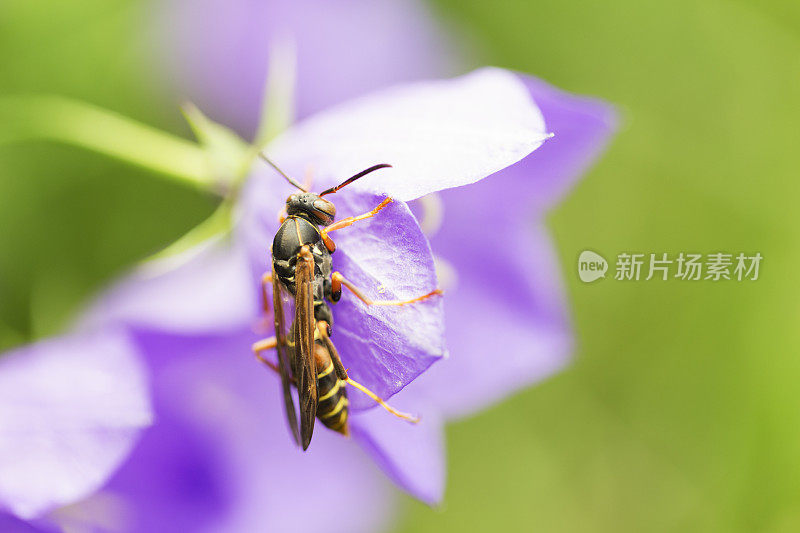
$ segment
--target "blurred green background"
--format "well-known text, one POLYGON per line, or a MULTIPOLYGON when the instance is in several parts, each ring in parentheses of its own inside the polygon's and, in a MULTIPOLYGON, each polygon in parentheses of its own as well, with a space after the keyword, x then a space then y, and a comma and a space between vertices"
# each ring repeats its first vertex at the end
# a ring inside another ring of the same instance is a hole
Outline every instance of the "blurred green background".
MULTIPOLYGON (((800 123, 800 4, 793 0, 606 1, 598 2, 435 0, 436 13, 465 36, 475 51, 472 64, 491 63, 532 73, 568 90, 599 96, 619 105, 624 125, 608 153, 550 218, 571 298, 579 348, 570 370, 448 430, 449 478, 445 508, 434 511, 405 498, 397 531, 747 531, 800 532, 800 361, 796 269, 800 264, 797 215, 800 123), (579 282, 574 267, 579 252, 589 247, 612 259, 618 252, 760 252, 765 257, 758 282, 579 282)), ((0 348, 58 331, 87 294, 120 270, 176 238, 213 211, 215 199, 94 153, 50 143, 0 144, 0 348)), ((0 6, 0 93, 47 92, 81 98, 189 138, 180 114, 153 83, 152 46, 140 32, 148 6, 127 0, 89 0, 39 3, 6 0, 0 6)))

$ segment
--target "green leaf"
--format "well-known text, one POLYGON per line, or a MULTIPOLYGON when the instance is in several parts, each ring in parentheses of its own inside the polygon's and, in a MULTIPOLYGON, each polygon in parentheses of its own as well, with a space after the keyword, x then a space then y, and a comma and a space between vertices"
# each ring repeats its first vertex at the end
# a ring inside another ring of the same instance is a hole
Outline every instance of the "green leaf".
POLYGON ((218 184, 236 186, 244 179, 249 171, 253 158, 253 153, 248 144, 229 128, 213 121, 206 117, 193 103, 185 103, 182 109, 184 116, 207 154, 211 174, 215 177, 218 184))
POLYGON ((57 96, 23 95, 0 96, 0 144, 40 140, 48 140, 81 147, 104 154, 170 177, 206 191, 215 186, 215 177, 210 168, 207 156, 202 149, 193 143, 110 111, 86 103, 57 96))

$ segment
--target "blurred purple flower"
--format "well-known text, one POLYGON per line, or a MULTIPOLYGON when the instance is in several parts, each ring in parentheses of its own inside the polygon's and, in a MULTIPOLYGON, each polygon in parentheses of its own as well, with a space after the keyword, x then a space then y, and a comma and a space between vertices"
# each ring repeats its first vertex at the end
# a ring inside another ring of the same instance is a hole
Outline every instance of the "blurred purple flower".
MULTIPOLYGON (((434 251, 454 267, 459 281, 446 294, 448 345, 453 357, 437 364, 409 386, 403 388, 442 354, 434 335, 417 326, 426 321, 439 322, 436 302, 399 309, 368 309, 347 295, 335 308, 334 340, 353 376, 387 397, 402 388, 393 403, 423 415, 422 423, 413 427, 387 415, 353 392, 352 434, 354 439, 396 483, 427 503, 441 502, 445 479, 443 425, 446 419, 470 413, 557 370, 566 362, 572 342, 558 268, 540 214, 559 200, 574 179, 599 154, 613 128, 614 115, 606 104, 565 94, 531 78, 520 78, 544 114, 548 130, 556 134, 535 153, 485 181, 443 192, 445 219, 433 241, 434 251), (374 333, 364 345, 358 328, 367 323, 374 333)), ((280 497, 295 498, 303 491, 286 485, 302 471, 320 482, 315 491, 339 483, 336 496, 369 508, 386 509, 385 491, 359 452, 336 436, 320 428, 307 455, 294 454, 289 436, 278 430, 284 425, 276 378, 256 372, 242 348, 255 338, 247 328, 257 307, 255 280, 268 265, 268 246, 277 227, 277 214, 291 189, 268 168, 254 173, 242 197, 240 222, 235 241, 212 245, 180 269, 151 279, 131 279, 108 294, 94 315, 135 323, 158 380, 170 394, 156 403, 177 414, 174 423, 157 425, 142 445, 157 457, 135 455, 123 471, 158 479, 167 463, 178 469, 209 469, 217 474, 206 476, 204 497, 186 497, 187 520, 196 520, 211 508, 204 500, 215 501, 225 516, 249 516, 259 524, 282 524, 288 513, 268 513, 263 502, 275 498, 274 509, 283 509, 280 497), (160 444, 162 438, 201 448, 195 468, 174 466, 172 447, 160 444), (193 397, 212 389, 227 401, 201 402, 193 397), (189 320, 175 324, 176 302, 186 302, 189 320), (247 486, 262 494, 261 508, 250 499, 247 486), (186 369, 166 373, 158 361, 186 369)), ((310 162, 315 170, 317 190, 379 159, 396 163, 396 168, 348 187, 334 198, 342 216, 367 210, 379 201, 372 191, 381 188, 409 200, 440 187, 473 181, 496 170, 478 165, 503 151, 493 144, 477 147, 463 136, 487 134, 492 124, 480 116, 474 129, 465 124, 432 132, 430 124, 415 119, 437 111, 426 106, 372 105, 396 94, 393 90, 373 99, 362 99, 298 126, 270 147, 271 156, 299 176, 310 162), (376 141, 388 114, 411 115, 409 123, 428 133, 414 136, 400 126, 391 128, 389 145, 376 141)), ((388 298, 426 293, 431 287, 429 252, 404 204, 397 202, 389 212, 335 235, 339 249, 334 256, 334 266, 371 290, 382 281, 388 298), (419 272, 418 263, 429 273, 421 280, 408 274, 419 272)), ((381 516, 354 513, 336 526, 345 531, 370 530, 381 516)), ((176 489, 158 502, 179 500, 185 491, 176 489)), ((123 492, 123 474, 109 485, 123 492)), ((490 70, 470 75, 474 77, 508 74, 490 70)), ((177 471, 170 479, 183 479, 177 471)))
MULTIPOLYGON (((548 138, 541 115, 523 85, 513 74, 495 69, 485 69, 455 80, 419 83, 390 90, 334 108, 294 127, 268 147, 271 156, 291 173, 301 175, 308 164, 314 168, 315 189, 320 191, 376 161, 390 161, 395 167, 356 182, 335 197, 339 217, 366 212, 380 202, 382 190, 397 200, 378 216, 336 233, 335 268, 376 297, 391 299, 425 294, 437 286, 431 250, 407 202, 440 189, 475 182, 521 159, 548 138)), ((279 213, 291 188, 276 173, 262 165, 251 177, 241 196, 239 221, 233 240, 210 245, 179 269, 160 275, 140 274, 107 293, 86 320, 97 327, 110 319, 132 325, 151 364, 158 391, 163 361, 185 360, 195 376, 186 380, 186 387, 196 392, 175 392, 176 377, 169 378, 169 401, 156 401, 167 410, 178 409, 200 422, 207 421, 211 409, 193 397, 232 372, 241 376, 216 389, 235 399, 227 402, 250 408, 226 410, 223 418, 238 420, 230 434, 240 447, 251 438, 240 429, 257 427, 266 435, 280 427, 279 445, 269 448, 277 462, 270 479, 276 492, 293 473, 283 467, 292 457, 289 437, 283 434, 282 409, 277 398, 276 376, 253 372, 255 363, 243 354, 257 337, 249 329, 257 317, 258 280, 269 264, 269 245, 277 229, 279 213), (207 347, 208 361, 201 366, 198 348, 214 341, 228 347, 224 350, 207 347), (275 391, 272 398, 262 393, 266 388, 275 391)), ((347 293, 334 308, 334 340, 351 375, 385 398, 398 392, 444 355, 442 301, 438 299, 399 308, 368 308, 347 293)), ((351 393, 353 436, 398 483, 424 501, 435 502, 441 498, 444 470, 440 440, 443 420, 435 410, 423 413, 423 423, 409 428, 428 445, 416 450, 381 434, 396 435, 407 424, 382 413, 379 417, 359 413, 375 405, 356 391, 351 393), (409 460, 409 472, 403 472, 404 456, 409 460)), ((332 474, 345 463, 339 445, 329 445, 330 437, 320 428, 308 456, 330 464, 332 474)), ((247 454, 241 476, 218 476, 223 486, 253 484, 248 479, 266 459, 247 454)), ((359 486, 375 484, 367 475, 348 478, 359 486)), ((346 463, 349 472, 366 471, 357 459, 346 463)), ((154 472, 154 468, 136 467, 136 455, 129 465, 131 472, 154 472)), ((160 423, 145 437, 143 447, 159 433, 160 423)), ((169 447, 153 443, 153 450, 169 454, 169 447)), ((311 458, 295 468, 313 468, 311 458)), ((251 445, 256 447, 276 440, 272 437, 251 445)), ((229 498, 232 506, 243 505, 239 498, 229 498)), ((356 527, 350 520, 341 528, 351 530, 356 527)), ((195 520, 202 513, 192 512, 186 515, 195 520)), ((169 434, 177 424, 160 430, 169 434)), ((230 489, 214 489, 224 495, 230 489)), ((264 486, 257 493, 270 493, 264 486)), ((283 519, 261 517, 261 521, 283 519)))
MULTIPOLYGON (((288 186, 273 173, 263 168, 253 174, 240 199, 239 223, 232 239, 213 242, 181 259, 182 265, 173 269, 174 259, 147 266, 106 293, 82 322, 87 331, 125 324, 149 366, 157 419, 127 462, 101 491, 79 504, 50 514, 60 524, 93 524, 121 531, 195 529, 239 530, 300 528, 357 531, 374 530, 388 512, 386 489, 361 450, 320 427, 309 454, 296 453, 285 431, 277 381, 247 355, 249 344, 258 337, 250 329, 258 315, 257 278, 268 265, 268 249, 288 186), (326 500, 337 509, 360 509, 329 521, 328 516, 298 518, 300 496, 326 500)), ((475 182, 520 160, 547 137, 544 122, 525 85, 514 74, 486 68, 459 79, 401 87, 336 108, 295 127, 268 147, 273 158, 297 175, 311 162, 318 190, 379 159, 392 162, 396 167, 357 182, 335 197, 341 217, 374 207, 384 191, 399 200, 377 217, 336 234, 335 266, 369 291, 387 298, 424 294, 434 287, 433 254, 406 202, 441 189, 475 182)), ((467 381, 459 391, 451 376, 419 381, 398 395, 400 407, 422 413, 424 422, 415 427, 390 417, 353 391, 352 437, 396 483, 426 502, 440 502, 444 485, 442 426, 444 419, 551 371, 563 360, 564 352, 551 352, 550 338, 569 340, 560 300, 534 302, 535 309, 505 309, 502 293, 484 297, 499 313, 526 312, 515 324, 539 328, 526 336, 536 341, 528 374, 505 382, 501 371, 477 397, 467 381)), ((347 295, 335 308, 334 339, 355 378, 386 397, 403 388, 443 355, 441 299, 398 309, 366 308, 347 295)), ((457 253, 472 254, 473 246, 461 249, 456 241, 441 250, 463 280, 474 276, 485 287, 505 290, 504 283, 483 276, 483 249, 466 262, 457 253)), ((486 191, 463 198, 476 206, 463 230, 480 242, 503 194, 492 196, 486 191)), ((602 108, 583 110, 567 97, 553 92, 553 107, 569 116, 565 122, 581 134, 585 121, 603 122, 591 114, 602 108), (566 112, 564 102, 579 110, 566 112)), ((549 174, 538 179, 562 180, 564 160, 595 149, 593 141, 584 146, 553 151, 549 174)), ((463 380, 485 361, 485 353, 454 352, 454 369, 463 380)), ((559 294, 548 270, 532 284, 527 270, 515 274, 535 294, 559 294)), ((474 326, 476 338, 497 337, 500 319, 474 326)), ((460 285, 452 293, 470 299, 471 285, 460 285)), ((527 360, 524 353, 512 352, 512 368, 527 360)), ((456 321, 450 339, 469 333, 456 321)), ((601 138, 605 130, 586 135, 601 138)), ((534 251, 538 263, 548 263, 534 251)))
MULTIPOLYGON (((364 452, 396 483, 425 502, 440 502, 445 487, 443 421, 474 411, 553 372, 565 363, 572 345, 557 263, 540 218, 601 150, 614 125, 607 105, 561 93, 533 79, 522 78, 546 120, 539 130, 556 134, 535 153, 483 182, 442 192, 444 219, 430 246, 406 204, 398 202, 365 224, 336 233, 335 267, 371 292, 389 298, 422 294, 434 286, 433 253, 456 273, 444 301, 450 358, 424 370, 443 356, 441 301, 403 308, 369 310, 346 296, 335 308, 334 340, 353 376, 387 397, 400 408, 424 415, 418 427, 398 421, 353 392, 352 435, 361 448, 320 427, 308 454, 297 454, 284 427, 277 380, 259 368, 247 352, 258 307, 255 279, 268 264, 268 249, 287 188, 271 171, 256 170, 240 203, 241 222, 232 240, 211 243, 176 269, 166 261, 137 272, 105 295, 83 322, 87 331, 102 331, 114 324, 125 325, 148 365, 156 420, 126 463, 99 492, 76 505, 54 511, 49 518, 57 522, 120 531, 231 530, 374 531, 390 512, 389 490, 364 452), (303 513, 303 501, 324 501, 333 509, 353 510, 332 517, 303 513)), ((446 45, 419 3, 351 1, 331 7, 323 1, 276 2, 175 0, 165 4, 164 31, 169 68, 182 93, 244 132, 253 132, 266 69, 267 39, 280 30, 298 34, 300 116, 387 83, 441 73, 449 62, 446 45)), ((492 130, 493 110, 475 90, 468 122, 439 122, 438 108, 450 104, 447 98, 426 109, 394 109, 362 100, 299 127, 269 148, 271 156, 299 176, 312 163, 316 190, 381 159, 396 166, 350 187, 335 197, 340 217, 372 208, 383 191, 407 201, 438 190, 477 181, 517 161, 538 144, 519 142, 520 124, 508 119, 492 130)), ((32 526, 0 512, 0 530, 28 531, 32 526)), ((72 501, 99 482, 39 508, 72 501)), ((19 509, 0 495, 0 504, 19 514, 19 509)))
POLYGON ((255 131, 268 65, 268 47, 276 37, 286 36, 294 39, 297 48, 298 68, 297 106, 300 117, 304 117, 352 97, 400 82, 452 73, 456 60, 445 31, 440 28, 426 5, 418 0, 348 0, 336 2, 317 0, 168 0, 158 5, 155 31, 162 56, 164 70, 180 98, 194 101, 211 116, 249 136, 255 131))
MULTIPOLYGON (((434 333, 423 333, 421 350, 414 343, 421 338, 412 326, 426 320, 439 321, 437 304, 399 309, 367 309, 347 295, 335 308, 334 339, 351 374, 386 397, 401 389, 392 402, 424 416, 417 427, 398 421, 353 392, 352 437, 395 483, 429 504, 441 501, 445 480, 443 422, 473 412, 552 373, 566 363, 573 342, 557 263, 541 220, 543 212, 557 203, 578 175, 600 153, 614 127, 614 112, 605 103, 568 95, 531 78, 519 77, 555 135, 532 155, 480 182, 443 191, 444 221, 432 242, 434 252, 453 268, 458 279, 444 297, 450 358, 433 366, 412 384, 402 388, 442 354, 434 333), (364 323, 375 330, 366 346, 358 340, 364 323), (382 349, 384 342, 398 351, 382 349)), ((242 348, 256 338, 247 327, 257 311, 256 279, 268 264, 268 248, 284 198, 292 190, 268 168, 254 173, 241 199, 241 216, 235 240, 210 246, 181 268, 163 275, 134 277, 107 294, 94 316, 133 324, 155 375, 156 411, 168 413, 146 436, 140 449, 108 487, 150 510, 135 516, 169 516, 187 525, 224 518, 224 524, 267 524, 277 529, 291 519, 291 505, 304 490, 292 480, 314 478, 321 498, 331 494, 325 487, 340 486, 341 508, 380 509, 371 514, 353 513, 331 528, 346 531, 372 530, 387 510, 386 491, 360 452, 337 436, 320 428, 307 455, 295 454, 284 424, 276 377, 257 372, 242 348), (135 486, 160 486, 165 493, 145 501, 131 489, 135 486), (186 491, 187 472, 203 472, 202 481, 186 491)), ((425 121, 408 121, 428 134, 419 138, 398 125, 388 135, 400 136, 386 147, 375 139, 388 114, 435 114, 417 98, 416 111, 397 105, 380 105, 402 88, 335 109, 292 130, 269 149, 275 159, 299 175, 309 162, 315 167, 317 190, 372 162, 372 151, 397 164, 395 169, 353 185, 335 197, 342 216, 364 211, 378 203, 372 191, 384 187, 397 197, 411 199, 440 186, 468 182, 494 171, 476 164, 498 156, 498 146, 476 146, 463 137, 491 131, 491 122, 480 116, 478 129, 460 125, 435 131, 425 121), (458 138, 441 137, 443 130, 458 138)), ((382 280, 387 298, 427 292, 433 282, 428 274, 421 282, 402 267, 419 263, 430 269, 429 252, 404 204, 397 202, 389 212, 335 235, 339 248, 334 257, 335 267, 371 289, 382 280)), ((474 78, 509 74, 487 70, 470 75, 474 78)), ((419 85, 427 90, 461 81, 419 85)), ((515 108, 513 97, 502 99, 515 108)))
POLYGON ((0 358, 0 507, 23 518, 32 518, 92 493, 106 481, 108 474, 124 460, 137 440, 140 432, 152 422, 147 381, 137 353, 126 334, 112 328, 106 328, 97 333, 52 339, 13 350, 0 358))

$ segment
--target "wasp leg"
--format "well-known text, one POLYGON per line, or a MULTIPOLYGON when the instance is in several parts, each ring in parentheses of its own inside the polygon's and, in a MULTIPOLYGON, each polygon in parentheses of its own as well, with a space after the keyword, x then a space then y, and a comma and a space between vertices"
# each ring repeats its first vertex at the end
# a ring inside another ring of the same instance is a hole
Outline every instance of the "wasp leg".
POLYGON ((271 314, 271 299, 267 293, 267 286, 272 285, 272 274, 268 272, 262 275, 261 284, 262 308, 265 316, 263 316, 253 325, 254 331, 261 333, 267 333, 273 320, 268 316, 271 314))
POLYGON ((369 389, 349 377, 342 363, 338 352, 328 336, 328 324, 324 321, 317 322, 318 334, 328 350, 332 360, 338 378, 361 391, 380 405, 390 413, 398 417, 413 423, 419 422, 419 418, 409 414, 403 413, 393 408, 369 389))
POLYGON ((270 307, 270 299, 267 294, 267 287, 272 285, 273 278, 271 272, 266 272, 262 275, 261 282, 262 305, 264 312, 269 313, 270 307))
POLYGON ((364 386, 350 378, 346 378, 346 382, 365 394, 391 414, 397 417, 408 421, 415 424, 421 421, 419 417, 398 411, 390 406, 373 392, 364 386))
POLYGON ((262 351, 273 349, 277 346, 277 341, 276 336, 256 342, 252 345, 252 349, 257 359, 277 373, 279 373, 279 367, 261 355, 262 351))
POLYGON ((332 254, 335 249, 335 245, 328 234, 333 231, 341 229, 349 226, 356 222, 370 218, 374 216, 388 205, 393 202, 393 198, 387 197, 380 204, 370 211, 361 215, 354 217, 348 217, 332 224, 320 230, 321 236, 324 243, 332 254))
MULTIPOLYGON (((277 346, 277 341, 276 336, 256 342, 252 345, 252 349, 258 361, 262 363, 269 368, 278 374, 280 374, 280 370, 277 365, 261 355, 262 351, 273 349, 277 346)), ((294 379, 290 377, 292 384, 296 385, 294 379)))
POLYGON ((374 306, 400 306, 423 301, 433 296, 443 294, 442 290, 438 288, 424 295, 407 300, 387 300, 375 301, 366 296, 363 292, 344 277, 339 271, 332 273, 331 286, 331 299, 334 303, 339 300, 341 296, 342 286, 346 287, 358 298, 367 305, 374 306))
POLYGON ((393 202, 393 198, 387 197, 380 204, 370 211, 361 215, 354 217, 349 217, 333 223, 322 230, 323 234, 326 233, 347 227, 358 221, 364 220, 374 216, 388 205, 393 202))

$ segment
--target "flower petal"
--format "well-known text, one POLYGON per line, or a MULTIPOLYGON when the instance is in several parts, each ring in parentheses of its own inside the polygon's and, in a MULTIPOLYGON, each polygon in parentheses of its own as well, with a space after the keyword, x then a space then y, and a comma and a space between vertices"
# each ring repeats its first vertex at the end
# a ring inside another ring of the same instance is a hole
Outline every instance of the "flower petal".
POLYGON ((232 240, 218 239, 205 243, 180 255, 146 263, 104 292, 83 316, 81 325, 88 329, 114 323, 154 330, 186 334, 196 333, 207 334, 237 330, 243 326, 252 324, 258 312, 258 286, 253 284, 245 250, 232 240))
POLYGON ((152 422, 146 379, 135 352, 127 337, 114 331, 105 331, 97 334, 71 336, 41 342, 14 350, 0 360, 0 504, 24 519, 34 517, 53 507, 73 502, 98 488, 129 452, 142 429, 152 422))
POLYGON ((445 223, 450 227, 483 223, 490 217, 495 220, 524 221, 526 214, 537 214, 556 205, 570 189, 578 179, 600 155, 606 147, 617 126, 617 117, 614 108, 605 102, 564 92, 530 76, 518 75, 543 114, 547 130, 553 133, 553 137, 537 150, 520 161, 467 188, 448 190, 444 195, 446 214, 445 223))
POLYGON ((348 102, 316 115, 292 128, 269 145, 268 152, 278 165, 297 175, 308 165, 312 165, 321 179, 317 187, 327 187, 376 163, 389 163, 394 167, 370 175, 352 184, 351 189, 390 195, 397 199, 408 201, 435 191, 473 183, 518 161, 537 148, 549 137, 541 113, 530 97, 527 88, 514 74, 500 69, 486 68, 455 79, 421 82, 396 87, 348 102))
POLYGON ((552 207, 558 202, 605 149, 618 124, 617 113, 612 106, 600 100, 567 93, 531 76, 519 75, 543 114, 548 128, 555 135, 537 153, 504 171, 498 177, 497 187, 503 188, 502 175, 517 175, 509 178, 507 183, 514 179, 515 197, 526 204, 548 208, 552 207))
POLYGON ((0 530, 4 533, 44 533, 48 529, 41 529, 10 514, 0 511, 0 530))
POLYGON ((181 99, 189 99, 218 119, 247 133, 254 133, 261 103, 270 45, 278 38, 289 36, 297 44, 297 101, 300 114, 305 116, 351 97, 395 83, 449 72, 452 54, 447 45, 447 33, 440 29, 424 3, 416 0, 354 0, 332 3, 325 0, 264 1, 240 0, 171 0, 157 4, 155 34, 159 38, 164 68, 181 99))
MULTIPOLYGON (((379 408, 359 412, 352 417, 351 430, 354 438, 370 455, 389 478, 413 496, 431 505, 438 505, 443 499, 446 474, 444 432, 443 420, 424 397, 418 395, 418 389, 416 381, 392 399, 395 405, 422 415, 419 424, 412 424, 398 419, 379 408)), ((352 390, 350 397, 360 393, 352 390)), ((427 374, 420 379, 425 381, 427 374)))
POLYGON ((392 505, 388 487, 376 469, 353 443, 317 424, 311 446, 305 454, 295 446, 286 426, 278 376, 255 360, 248 351, 254 335, 246 330, 223 337, 183 337, 148 333, 139 337, 140 345, 157 369, 153 385, 157 420, 129 460, 105 489, 129 505, 128 522, 119 525, 121 530, 159 532, 212 530, 225 531, 369 532, 381 528, 392 505))
MULTIPOLYGON (((366 306, 345 288, 341 302, 333 306, 334 316, 333 339, 343 360, 352 377, 386 399, 408 384, 437 360, 445 355, 443 303, 440 295, 424 301, 402 306, 366 306)), ((344 229, 334 234, 338 248, 333 257, 335 268, 373 300, 409 300, 429 293, 438 287, 430 246, 406 204, 395 201, 373 218, 359 223, 363 225, 358 232, 344 229)), ((381 201, 380 197, 360 194, 343 197, 339 205, 345 213, 367 212, 381 201)), ((358 395, 350 401, 355 409, 374 405, 365 396, 358 395)))
MULTIPOLYGON (((481 249, 485 262, 476 257, 473 264, 466 264, 462 258, 457 287, 449 290, 445 301, 447 342, 451 357, 430 369, 421 384, 436 406, 444 410, 447 417, 462 416, 485 407, 514 391, 536 382, 565 366, 572 349, 572 333, 557 260, 553 252, 553 246, 544 227, 532 231, 518 225, 504 228, 504 235, 487 244, 487 234, 472 234, 476 241, 485 243, 481 249)), ((445 258, 454 262, 460 258, 452 256, 456 248, 448 248, 445 258)))

